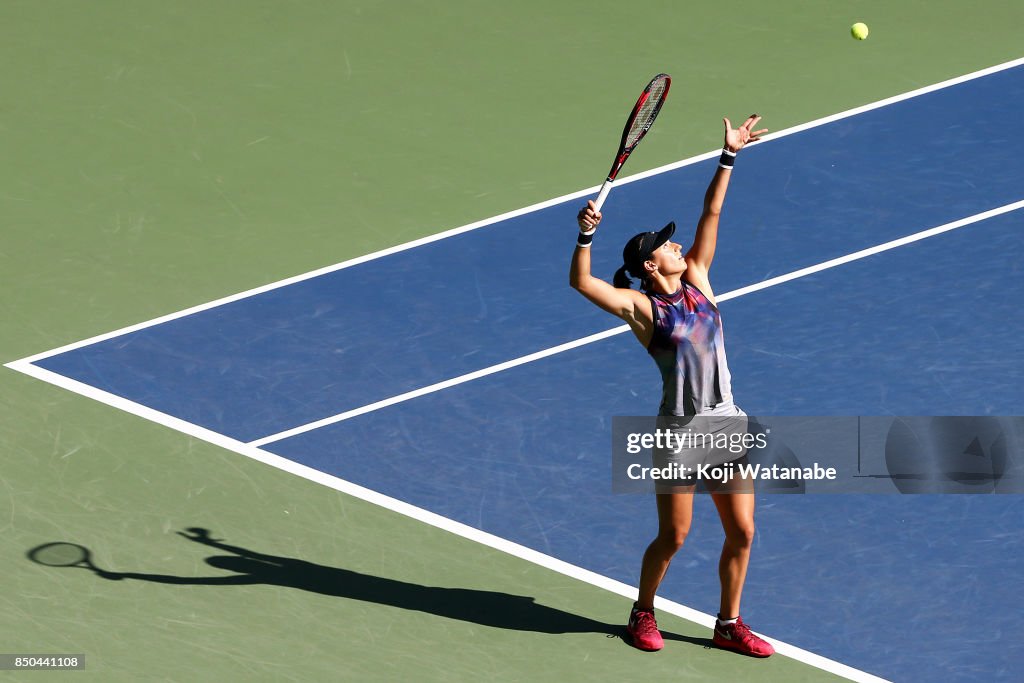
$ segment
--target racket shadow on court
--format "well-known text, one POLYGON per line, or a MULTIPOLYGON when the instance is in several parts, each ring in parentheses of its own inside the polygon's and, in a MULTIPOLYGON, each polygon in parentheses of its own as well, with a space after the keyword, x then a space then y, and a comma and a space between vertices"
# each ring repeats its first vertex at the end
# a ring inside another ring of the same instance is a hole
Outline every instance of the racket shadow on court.
MULTIPOLYGON (((207 547, 228 553, 207 557, 205 562, 212 567, 234 573, 229 575, 192 577, 134 572, 113 572, 94 566, 89 550, 81 545, 63 542, 43 544, 26 553, 31 561, 50 567, 74 567, 88 569, 100 578, 111 581, 132 580, 178 585, 232 586, 265 584, 300 589, 324 595, 380 604, 503 629, 556 634, 565 633, 599 633, 611 637, 626 638, 623 626, 598 621, 538 603, 531 597, 484 590, 428 586, 317 564, 294 558, 270 555, 233 545, 212 537, 207 529, 194 527, 178 533, 184 538, 207 547)), ((664 637, 704 645, 709 640, 662 632, 664 637)))

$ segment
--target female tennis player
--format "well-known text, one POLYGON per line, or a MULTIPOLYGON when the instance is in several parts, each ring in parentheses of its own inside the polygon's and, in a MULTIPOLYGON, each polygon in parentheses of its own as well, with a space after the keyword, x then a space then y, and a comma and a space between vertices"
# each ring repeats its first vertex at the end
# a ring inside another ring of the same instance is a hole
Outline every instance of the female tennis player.
MULTIPOLYGON (((736 130, 726 118, 724 147, 719 164, 706 193, 693 244, 684 252, 680 244, 672 242, 674 222, 657 232, 642 232, 628 241, 623 252, 624 265, 614 276, 614 286, 591 275, 590 246, 601 217, 592 201, 577 214, 580 234, 570 268, 570 285, 597 306, 624 320, 658 365, 664 384, 659 416, 745 417, 733 401, 721 322, 708 274, 715 253, 720 215, 737 153, 747 144, 755 141, 768 130, 754 130, 761 117, 753 114, 736 130), (630 276, 640 279, 641 292, 631 288, 630 276)), ((716 645, 758 657, 767 657, 775 651, 770 644, 753 634, 740 617, 740 602, 754 534, 754 496, 751 484, 740 489, 710 491, 726 535, 718 568, 721 582, 720 609, 712 640, 716 645)), ((638 599, 632 609, 627 628, 635 647, 645 650, 660 650, 664 644, 654 616, 653 599, 674 555, 681 548, 691 525, 694 485, 685 481, 656 495, 659 526, 658 533, 643 555, 638 599)))

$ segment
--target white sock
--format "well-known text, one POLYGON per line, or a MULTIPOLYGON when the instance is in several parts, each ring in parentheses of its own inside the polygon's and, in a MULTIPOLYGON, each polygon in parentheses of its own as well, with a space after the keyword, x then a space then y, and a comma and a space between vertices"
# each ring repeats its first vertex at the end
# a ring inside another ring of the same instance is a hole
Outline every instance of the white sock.
POLYGON ((717 620, 718 625, 722 626, 731 625, 736 623, 739 617, 726 620, 719 618, 717 620))

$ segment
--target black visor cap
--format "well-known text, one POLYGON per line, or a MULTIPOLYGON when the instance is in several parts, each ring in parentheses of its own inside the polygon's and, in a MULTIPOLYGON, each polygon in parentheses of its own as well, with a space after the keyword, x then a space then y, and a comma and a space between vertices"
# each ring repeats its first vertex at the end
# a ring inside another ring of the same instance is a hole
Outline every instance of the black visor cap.
POLYGON ((628 241, 623 251, 623 262, 633 276, 638 277, 643 275, 643 263, 648 260, 654 251, 670 240, 674 233, 675 227, 674 222, 670 222, 658 232, 646 232, 637 234, 628 241))

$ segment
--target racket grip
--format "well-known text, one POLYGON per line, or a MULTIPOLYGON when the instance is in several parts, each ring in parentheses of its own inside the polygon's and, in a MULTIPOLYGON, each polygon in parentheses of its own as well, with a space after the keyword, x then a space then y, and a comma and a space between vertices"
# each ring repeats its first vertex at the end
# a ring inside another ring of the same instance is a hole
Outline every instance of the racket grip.
POLYGON ((600 211, 602 206, 611 190, 613 183, 612 179, 606 179, 601 188, 596 200, 594 202, 596 211, 600 211))

